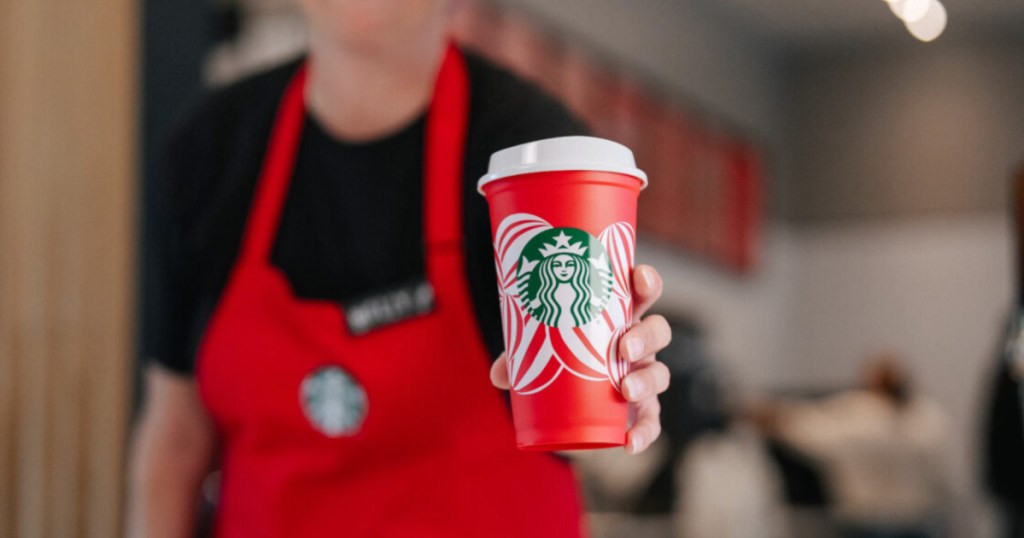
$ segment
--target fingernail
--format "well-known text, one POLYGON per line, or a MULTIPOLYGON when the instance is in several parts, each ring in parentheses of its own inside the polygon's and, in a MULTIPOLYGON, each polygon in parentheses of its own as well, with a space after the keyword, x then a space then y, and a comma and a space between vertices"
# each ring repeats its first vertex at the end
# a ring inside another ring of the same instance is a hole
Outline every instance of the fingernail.
POLYGON ((649 289, 653 289, 655 285, 654 275, 653 275, 651 270, 647 267, 643 267, 641 270, 641 276, 643 279, 645 284, 649 289))
POLYGON ((628 359, 633 360, 639 359, 641 357, 644 350, 644 345, 642 339, 634 336, 627 339, 626 346, 627 347, 628 359))
POLYGON ((630 450, 633 455, 640 453, 643 447, 643 440, 641 436, 637 435, 632 437, 630 450))
POLYGON ((626 387, 626 391, 630 397, 635 397, 643 393, 645 386, 644 382, 638 379, 634 378, 628 378, 625 382, 626 387))

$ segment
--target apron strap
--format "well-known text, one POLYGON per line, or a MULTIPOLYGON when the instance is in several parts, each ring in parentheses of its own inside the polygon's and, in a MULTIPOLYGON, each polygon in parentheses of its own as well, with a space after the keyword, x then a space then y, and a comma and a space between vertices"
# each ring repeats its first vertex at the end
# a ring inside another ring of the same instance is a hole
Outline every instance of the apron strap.
POLYGON ((434 247, 462 246, 463 227, 462 223, 464 150, 468 120, 469 98, 469 86, 468 75, 463 56, 455 45, 449 44, 438 75, 431 107, 428 113, 426 129, 424 201, 426 252, 429 257, 434 247))
POLYGON ((260 176, 254 195, 243 241, 241 255, 244 262, 268 263, 282 213, 294 167, 305 119, 305 84, 307 77, 307 65, 303 63, 287 86, 278 109, 268 143, 260 176))

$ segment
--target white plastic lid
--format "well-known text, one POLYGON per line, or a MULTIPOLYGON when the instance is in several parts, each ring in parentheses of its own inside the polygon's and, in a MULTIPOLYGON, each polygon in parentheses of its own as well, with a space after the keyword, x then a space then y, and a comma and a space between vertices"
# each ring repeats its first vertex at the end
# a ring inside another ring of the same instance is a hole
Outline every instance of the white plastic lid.
POLYGON ((566 136, 530 142, 498 151, 491 155, 488 171, 478 182, 478 191, 482 192, 482 187, 490 182, 511 176, 531 173, 555 171, 584 170, 607 171, 633 176, 641 180, 642 184, 641 188, 645 188, 648 183, 646 174, 636 167, 633 153, 624 145, 605 139, 583 136, 566 136))

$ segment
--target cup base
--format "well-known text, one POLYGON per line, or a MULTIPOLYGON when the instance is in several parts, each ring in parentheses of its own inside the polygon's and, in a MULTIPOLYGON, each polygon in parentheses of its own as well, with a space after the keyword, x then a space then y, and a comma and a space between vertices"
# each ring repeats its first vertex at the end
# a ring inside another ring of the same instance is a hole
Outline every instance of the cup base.
POLYGON ((517 431, 517 446, 520 450, 529 451, 547 451, 586 450, 624 446, 626 441, 625 430, 621 427, 597 426, 584 426, 555 431, 517 431))

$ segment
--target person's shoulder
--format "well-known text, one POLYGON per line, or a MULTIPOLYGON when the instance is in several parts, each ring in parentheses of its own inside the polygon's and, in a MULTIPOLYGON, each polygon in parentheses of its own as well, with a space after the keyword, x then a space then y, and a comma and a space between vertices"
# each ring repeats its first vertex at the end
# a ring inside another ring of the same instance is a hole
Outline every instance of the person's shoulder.
POLYGON ((244 78, 230 84, 204 90, 192 98, 179 113, 162 139, 158 170, 159 192, 167 198, 164 202, 183 227, 194 227, 203 216, 215 211, 215 201, 233 200, 248 190, 249 183, 255 182, 254 170, 258 172, 278 101, 300 61, 296 60, 244 78))
POLYGON ((244 128, 248 122, 262 116, 273 116, 273 111, 288 82, 301 63, 301 57, 244 77, 238 80, 222 86, 205 89, 192 96, 178 115, 167 137, 168 142, 172 147, 186 143, 208 142, 235 129, 244 128))
POLYGON ((471 116, 477 128, 504 147, 538 139, 563 136, 588 134, 588 129, 563 104, 534 84, 521 78, 504 68, 471 51, 466 51, 465 56, 471 83, 471 116))

